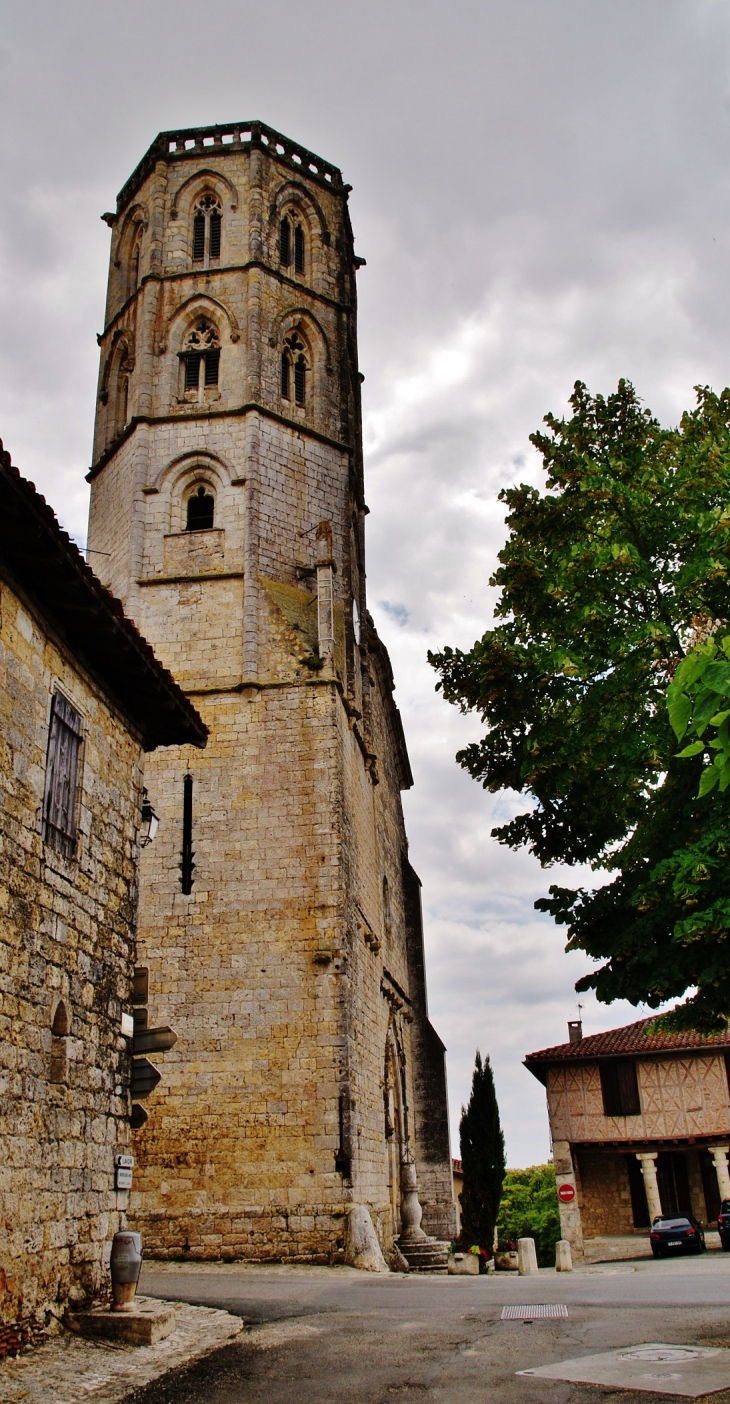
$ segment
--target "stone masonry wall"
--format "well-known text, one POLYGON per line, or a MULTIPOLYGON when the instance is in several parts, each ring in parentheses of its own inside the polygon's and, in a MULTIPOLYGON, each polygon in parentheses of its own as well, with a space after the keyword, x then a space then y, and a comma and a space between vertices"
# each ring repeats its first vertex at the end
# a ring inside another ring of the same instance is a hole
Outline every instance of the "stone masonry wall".
POLYGON ((114 1154, 130 1152, 127 1043, 121 1036, 121 1011, 129 1006, 135 907, 136 830, 141 782, 141 748, 92 682, 51 638, 36 611, 5 581, 0 588, 0 966, 0 1141, 3 1151, 0 1173, 0 1353, 32 1337, 69 1303, 95 1296, 103 1286, 105 1245, 123 1224, 128 1194, 114 1191, 114 1154), (54 689, 60 689, 82 715, 84 730, 78 798, 78 844, 74 859, 65 859, 43 841, 41 825, 51 700, 54 689), (66 1008, 69 1035, 52 1040, 52 1023, 61 1000, 66 1008))
POLYGON ((343 1252, 345 1214, 352 1202, 367 1203, 386 1250, 399 1227, 390 1130, 385 1113, 387 1049, 398 1050, 401 1153, 420 1156, 419 1135, 429 1125, 426 1182, 430 1223, 444 1223, 453 1214, 443 1066, 427 1016, 422 960, 410 945, 402 873, 407 846, 399 794, 406 777, 383 652, 367 625, 354 266, 345 195, 259 149, 210 148, 199 157, 159 161, 115 221, 101 368, 89 534, 105 579, 198 707, 211 732, 204 752, 170 749, 149 761, 146 784, 161 821, 157 840, 142 857, 138 960, 150 971, 150 1024, 171 1024, 179 1036, 134 1144, 138 1162, 131 1209, 149 1250, 165 1255, 336 1260, 343 1252), (179 358, 189 330, 201 316, 215 328, 221 347, 219 385, 186 392, 179 358), (317 631, 317 527, 325 520, 331 530, 335 629, 334 664, 323 667, 317 631), (196 202, 206 191, 221 203, 221 259, 203 269, 192 263, 192 221, 196 202), (189 896, 181 892, 182 788, 186 772, 193 780, 194 885, 189 896), (306 359, 305 405, 281 392, 281 355, 294 333, 306 359), (279 220, 293 210, 305 233, 304 272, 279 264, 279 220), (186 532, 186 498, 200 483, 214 500, 213 528, 186 532), (138 286, 131 287, 132 247, 141 236, 138 286), (126 419, 119 419, 121 375, 126 377, 126 419), (363 622, 358 642, 353 607, 363 622))

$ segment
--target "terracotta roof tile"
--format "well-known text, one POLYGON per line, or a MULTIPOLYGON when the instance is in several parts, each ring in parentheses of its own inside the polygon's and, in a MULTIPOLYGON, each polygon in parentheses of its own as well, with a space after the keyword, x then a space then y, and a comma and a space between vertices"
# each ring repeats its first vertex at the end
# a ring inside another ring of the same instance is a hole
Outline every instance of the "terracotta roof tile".
POLYGON ((707 1035, 690 1032, 675 1033, 665 1032, 648 1033, 649 1028, 657 1016, 652 1016, 626 1026, 594 1035, 588 1035, 577 1041, 565 1043, 529 1054, 524 1061, 526 1066, 541 1063, 549 1063, 621 1055, 637 1055, 685 1049, 700 1049, 710 1047, 730 1047, 730 1029, 723 1034, 707 1035))

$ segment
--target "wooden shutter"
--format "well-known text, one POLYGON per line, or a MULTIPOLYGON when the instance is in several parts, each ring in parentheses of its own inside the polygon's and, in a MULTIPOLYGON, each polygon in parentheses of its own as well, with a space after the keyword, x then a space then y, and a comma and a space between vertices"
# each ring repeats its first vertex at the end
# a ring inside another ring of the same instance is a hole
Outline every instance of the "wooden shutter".
POLYGON ((49 737, 44 805, 44 839, 54 848, 69 858, 73 856, 76 836, 75 819, 79 752, 82 734, 80 715, 60 693, 53 696, 49 737))

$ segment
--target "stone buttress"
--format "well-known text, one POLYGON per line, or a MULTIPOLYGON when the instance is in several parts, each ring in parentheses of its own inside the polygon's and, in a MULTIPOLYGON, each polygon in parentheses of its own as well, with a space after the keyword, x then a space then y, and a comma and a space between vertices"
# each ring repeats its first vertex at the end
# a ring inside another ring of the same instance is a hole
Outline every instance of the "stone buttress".
POLYGON ((151 757, 145 782, 161 827, 141 860, 137 1021, 174 1027, 179 1041, 159 1062, 164 1078, 143 1106, 149 1118, 136 1132, 132 1218, 154 1255, 336 1261, 346 1252, 346 1218, 352 1204, 366 1205, 386 1255, 399 1231, 403 1166, 415 1167, 426 1232, 451 1238, 454 1226, 443 1048, 427 1017, 418 878, 409 866, 399 791, 413 783, 388 658, 367 613, 355 277, 357 266, 341 172, 259 123, 160 134, 124 188, 111 216, 112 246, 91 485, 89 542, 94 569, 116 594, 211 729, 207 749, 170 748, 151 757))

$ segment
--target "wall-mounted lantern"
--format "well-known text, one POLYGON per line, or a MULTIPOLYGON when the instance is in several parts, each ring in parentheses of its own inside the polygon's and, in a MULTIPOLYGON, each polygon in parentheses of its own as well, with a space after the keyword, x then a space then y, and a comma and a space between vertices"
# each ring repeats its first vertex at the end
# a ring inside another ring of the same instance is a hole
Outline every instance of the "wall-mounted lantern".
POLYGON ((159 825, 159 819, 149 799, 147 790, 144 788, 141 812, 140 841, 140 847, 145 847, 153 841, 159 825))

